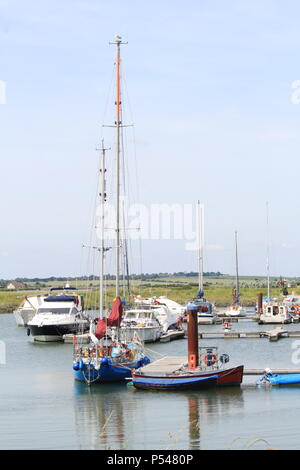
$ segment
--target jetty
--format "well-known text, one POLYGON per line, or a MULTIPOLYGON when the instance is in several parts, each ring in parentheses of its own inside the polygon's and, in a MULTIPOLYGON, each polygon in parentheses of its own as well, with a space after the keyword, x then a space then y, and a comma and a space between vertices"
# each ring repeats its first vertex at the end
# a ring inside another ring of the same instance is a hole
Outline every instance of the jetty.
POLYGON ((210 332, 206 331, 198 332, 199 338, 203 339, 216 338, 227 339, 250 338, 267 338, 271 341, 276 341, 281 338, 286 337, 300 337, 300 330, 289 330, 282 327, 278 327, 271 330, 266 330, 240 331, 234 330, 212 331, 210 332))
MULTIPOLYGON (((186 368, 188 365, 187 359, 183 356, 165 356, 142 367, 143 374, 156 374, 158 375, 173 374, 179 371, 178 370, 186 368)), ((300 369, 290 368, 274 368, 270 367, 273 374, 300 374, 300 369)), ((244 368, 244 375, 255 376, 260 376, 265 373, 265 369, 261 368, 244 368)))
MULTIPOLYGON (((271 370, 273 374, 300 374, 300 369, 286 368, 274 368, 270 367, 271 370)), ((262 375, 265 373, 265 369, 252 369, 248 368, 250 369, 244 369, 244 375, 262 375)))
POLYGON ((165 343, 168 342, 179 339, 183 339, 185 336, 185 330, 181 329, 182 330, 170 330, 168 331, 163 335, 159 338, 159 342, 165 343))

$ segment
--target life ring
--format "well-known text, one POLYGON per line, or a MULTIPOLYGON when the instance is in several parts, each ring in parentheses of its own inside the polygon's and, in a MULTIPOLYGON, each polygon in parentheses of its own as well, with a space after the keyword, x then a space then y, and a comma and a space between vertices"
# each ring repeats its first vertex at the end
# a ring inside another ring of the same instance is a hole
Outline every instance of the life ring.
POLYGON ((210 366, 216 363, 217 362, 217 358, 216 354, 214 354, 208 353, 208 354, 204 356, 203 360, 206 365, 210 366))

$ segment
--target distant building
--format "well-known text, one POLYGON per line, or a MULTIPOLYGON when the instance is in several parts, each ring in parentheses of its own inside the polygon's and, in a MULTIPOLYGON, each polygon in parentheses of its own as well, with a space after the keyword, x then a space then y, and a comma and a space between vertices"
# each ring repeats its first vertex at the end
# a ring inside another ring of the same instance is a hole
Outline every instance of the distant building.
POLYGON ((9 290, 18 290, 26 288, 26 284, 21 282, 17 282, 13 281, 14 282, 11 282, 5 287, 9 290))

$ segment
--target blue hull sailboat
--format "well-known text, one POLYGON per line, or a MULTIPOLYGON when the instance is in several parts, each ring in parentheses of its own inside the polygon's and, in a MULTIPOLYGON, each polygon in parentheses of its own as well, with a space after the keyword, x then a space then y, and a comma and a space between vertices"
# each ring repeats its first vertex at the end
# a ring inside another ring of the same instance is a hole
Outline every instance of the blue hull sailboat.
POLYGON ((134 337, 132 342, 127 344, 120 341, 119 336, 119 326, 121 321, 123 308, 120 296, 115 299, 109 318, 99 319, 96 328, 95 335, 90 331, 93 341, 89 346, 77 344, 74 340, 73 361, 73 366, 74 378, 87 383, 86 384, 112 382, 121 382, 131 376, 132 369, 138 369, 150 362, 144 351, 143 346, 138 337, 134 337), (110 337, 107 336, 107 327, 110 327, 110 337))
POLYGON ((122 244, 120 233, 120 132, 122 127, 121 114, 120 69, 120 45, 124 43, 118 35, 114 43, 117 47, 116 68, 116 87, 117 91, 116 102, 116 117, 115 126, 117 131, 116 146, 116 160, 117 164, 116 173, 116 223, 115 227, 116 241, 116 297, 113 303, 109 317, 104 314, 104 257, 109 248, 104 245, 104 208, 106 200, 105 159, 105 148, 102 140, 102 159, 100 173, 101 180, 100 184, 101 232, 101 246, 91 247, 96 249, 101 254, 100 293, 99 318, 96 324, 91 320, 90 331, 91 342, 88 346, 77 344, 75 336, 73 355, 73 370, 75 379, 88 383, 122 382, 131 375, 131 371, 149 363, 150 359, 145 354, 143 345, 136 334, 128 343, 122 340, 120 324, 122 319, 123 307, 120 295, 120 251, 122 244))

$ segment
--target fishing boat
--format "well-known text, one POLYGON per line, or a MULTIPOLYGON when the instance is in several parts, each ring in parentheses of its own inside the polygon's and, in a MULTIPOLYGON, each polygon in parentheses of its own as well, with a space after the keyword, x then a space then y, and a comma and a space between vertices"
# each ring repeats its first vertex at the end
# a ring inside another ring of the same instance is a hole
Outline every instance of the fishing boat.
POLYGON ((282 374, 273 374, 271 369, 266 369, 264 375, 258 380, 257 385, 265 385, 263 384, 272 385, 300 385, 300 374, 298 373, 282 374))
POLYGON ((197 303, 188 304, 188 361, 186 362, 183 358, 179 358, 168 356, 143 367, 140 370, 132 371, 131 381, 134 387, 138 389, 151 390, 176 390, 201 389, 209 387, 216 387, 228 385, 240 385, 243 379, 243 374, 244 366, 240 365, 230 368, 226 368, 225 364, 229 362, 229 356, 226 354, 219 355, 217 347, 204 347, 198 348, 198 327, 197 314, 200 306, 197 303))
POLYGON ((120 224, 120 145, 121 141, 120 130, 122 126, 121 115, 120 63, 120 47, 123 42, 118 35, 114 43, 117 47, 116 66, 116 119, 115 123, 116 131, 116 216, 115 227, 116 241, 115 245, 116 255, 116 269, 115 284, 116 290, 115 299, 108 316, 105 308, 104 295, 104 267, 105 254, 112 248, 106 246, 104 229, 105 228, 106 179, 105 154, 106 150, 102 141, 100 179, 101 237, 101 245, 94 247, 100 254, 99 319, 90 321, 90 334, 91 342, 88 346, 79 344, 74 337, 73 350, 73 370, 75 379, 89 384, 111 382, 121 382, 131 375, 131 370, 143 366, 151 361, 145 353, 142 340, 135 334, 131 340, 125 342, 121 334, 121 326, 123 311, 123 303, 120 296, 120 270, 121 266, 120 257, 122 242, 120 233, 121 229, 120 224))
MULTIPOLYGON (((216 322, 217 316, 214 307, 213 303, 209 302, 204 296, 203 268, 203 255, 204 235, 203 212, 203 208, 199 200, 197 204, 198 226, 198 293, 196 298, 190 299, 188 303, 192 302, 198 306, 198 323, 203 324, 212 324, 216 322)), ((187 312, 187 306, 186 309, 187 312)))
POLYGON ((74 334, 83 333, 89 329, 89 321, 83 310, 83 301, 81 296, 77 292, 77 288, 67 286, 50 289, 50 294, 42 299, 32 319, 27 324, 28 328, 27 333, 32 336, 33 340, 41 342, 62 341, 65 334, 74 334))
POLYGON ((34 296, 25 296, 19 307, 13 312, 14 316, 17 326, 27 326, 28 322, 33 318, 37 311, 39 307, 42 303, 45 297, 46 296, 40 295, 34 296))

